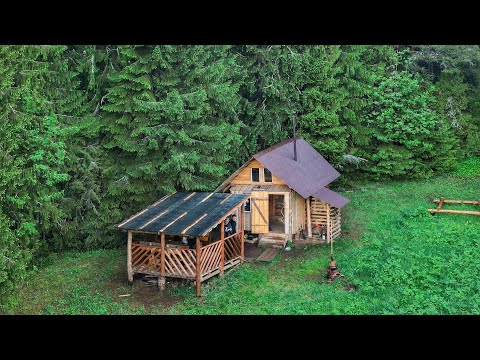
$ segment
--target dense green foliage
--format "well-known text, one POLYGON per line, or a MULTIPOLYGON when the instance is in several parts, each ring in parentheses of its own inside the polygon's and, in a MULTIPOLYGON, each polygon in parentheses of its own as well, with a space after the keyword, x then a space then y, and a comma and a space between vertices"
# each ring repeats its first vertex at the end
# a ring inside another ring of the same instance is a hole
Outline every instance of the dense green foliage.
POLYGON ((240 97, 237 93, 239 86, 234 77, 239 67, 226 46, 133 46, 120 48, 120 69, 109 77, 111 83, 103 107, 106 113, 100 120, 103 146, 106 150, 106 170, 111 180, 107 188, 107 196, 112 205, 124 210, 123 215, 135 208, 139 208, 163 193, 170 193, 176 190, 210 190, 227 176, 227 164, 231 161, 241 141, 239 133, 240 123, 237 110, 240 97))
POLYGON ((32 260, 41 248, 46 249, 48 242, 56 228, 56 223, 62 215, 62 209, 57 208, 63 194, 57 185, 69 178, 64 171, 66 145, 64 141, 64 135, 52 104, 55 83, 52 79, 53 59, 63 50, 59 47, 7 46, 0 48, 0 205, 0 287, 25 277, 32 264, 32 260), (44 91, 48 87, 52 91, 44 91))
POLYGON ((56 45, 52 46, 0 46, 0 292, 8 288, 12 282, 25 278, 37 260, 53 251, 110 248, 122 243, 122 235, 112 227, 126 216, 172 190, 212 190, 255 152, 290 137, 292 116, 296 115, 298 132, 343 173, 342 181, 356 178, 393 179, 423 178, 453 170, 459 160, 480 156, 480 48, 476 46, 445 46, 272 45, 198 46, 56 45))
POLYGON ((369 121, 372 137, 371 142, 373 146, 371 159, 373 163, 370 169, 379 178, 385 175, 401 177, 400 176, 428 177, 433 174, 434 170, 450 170, 454 162, 451 139, 447 126, 436 112, 432 111, 430 105, 432 101, 431 86, 423 86, 420 79, 406 70, 400 71, 394 70, 381 79, 374 92, 374 100, 369 121))
MULTIPOLYGON (((203 285, 202 298, 197 300, 194 287, 167 285, 166 294, 161 295, 157 290, 149 289, 139 280, 132 287, 126 282, 125 249, 69 253, 59 256, 52 256, 48 264, 29 280, 22 283, 1 302, 0 312, 20 314, 480 314, 478 291, 480 285, 478 256, 480 219, 473 216, 449 214, 430 215, 426 210, 434 204, 431 200, 440 193, 448 198, 475 198, 478 194, 478 170, 475 177, 464 176, 436 177, 426 180, 380 183, 357 184, 346 194, 352 201, 344 210, 343 235, 335 244, 335 256, 340 270, 346 276, 328 285, 324 282, 329 252, 329 246, 308 247, 298 246, 276 257, 272 263, 247 263, 220 279, 212 278, 203 285)), ((447 205, 451 208, 462 208, 463 205, 447 205)), ((471 204, 463 207, 472 209, 471 204)))

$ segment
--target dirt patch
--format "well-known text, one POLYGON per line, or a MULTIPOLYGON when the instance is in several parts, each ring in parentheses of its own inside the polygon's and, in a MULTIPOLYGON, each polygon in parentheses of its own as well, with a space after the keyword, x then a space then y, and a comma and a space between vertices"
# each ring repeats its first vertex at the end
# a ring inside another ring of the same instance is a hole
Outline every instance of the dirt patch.
POLYGON ((144 305, 139 301, 134 300, 132 301, 131 302, 131 306, 132 308, 136 308, 144 305))
POLYGON ((259 247, 255 244, 249 243, 244 243, 244 256, 246 260, 247 261, 255 259, 264 251, 264 249, 259 247))
POLYGON ((304 253, 303 248, 297 249, 299 248, 293 248, 292 250, 288 251, 283 251, 282 254, 282 258, 285 259, 296 258, 305 256, 305 251, 304 253))
POLYGON ((342 230, 342 237, 344 238, 348 238, 354 240, 355 240, 361 237, 364 233, 364 228, 363 224, 358 221, 354 221, 351 227, 350 226, 348 230, 342 230))
MULTIPOLYGON (((154 306, 170 307, 183 300, 183 297, 169 295, 168 291, 159 291, 158 286, 154 285, 147 285, 147 283, 143 281, 144 275, 140 274, 134 274, 134 283, 130 287, 128 284, 128 279, 126 271, 119 271, 112 280, 105 284, 106 288, 111 291, 118 302, 128 299, 133 309, 143 306, 147 309, 154 306), (118 295, 126 295, 129 294, 129 296, 125 297, 118 295)), ((166 283, 167 289, 172 286, 171 280, 166 283)), ((173 286, 177 286, 175 282, 173 286)))
MULTIPOLYGON (((356 285, 350 280, 346 280, 345 278, 335 278, 329 285, 333 285, 337 284, 338 285, 334 287, 343 287, 345 291, 349 292, 352 291, 357 291, 358 289, 356 285)), ((310 278, 319 282, 319 284, 327 284, 327 279, 326 270, 323 274, 323 272, 320 274, 307 276, 310 278)))
POLYGON ((358 288, 353 282, 348 280, 344 280, 344 289, 348 292, 353 291, 357 291, 358 289, 358 288))
POLYGON ((347 232, 345 232, 344 236, 353 240, 355 240, 359 238, 363 235, 363 231, 358 227, 354 227, 356 228, 351 229, 347 232))
POLYGON ((116 272, 113 278, 109 279, 109 281, 105 283, 105 288, 113 292, 113 293, 117 293, 119 288, 126 284, 128 284, 128 277, 126 269, 122 269, 116 272))
MULTIPOLYGON (((327 281, 327 272, 326 274, 327 268, 323 268, 314 274, 305 275, 306 279, 314 281, 320 284, 328 284, 327 281)), ((348 280, 344 278, 337 278, 333 280, 331 284, 338 284, 339 286, 343 286, 344 290, 348 292, 353 291, 357 291, 358 289, 356 285, 350 280, 348 280)))
POLYGON ((326 282, 326 276, 324 273, 320 272, 317 272, 319 273, 307 275, 306 277, 307 279, 312 280, 321 284, 322 283, 326 282))
POLYGON ((169 295, 167 291, 159 291, 156 286, 148 286, 141 281, 137 284, 135 284, 135 289, 132 289, 132 294, 130 302, 133 308, 143 306, 147 309, 155 305, 160 305, 164 307, 170 307, 183 300, 179 297, 173 297, 169 295))

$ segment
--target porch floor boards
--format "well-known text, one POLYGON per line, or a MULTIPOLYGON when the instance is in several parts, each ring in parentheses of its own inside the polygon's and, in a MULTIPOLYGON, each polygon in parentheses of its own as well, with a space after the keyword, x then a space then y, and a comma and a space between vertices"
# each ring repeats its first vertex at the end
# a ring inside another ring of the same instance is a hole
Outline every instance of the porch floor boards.
POLYGON ((281 249, 271 247, 273 248, 268 248, 261 254, 256 258, 256 261, 261 261, 268 262, 272 260, 281 250, 281 249))

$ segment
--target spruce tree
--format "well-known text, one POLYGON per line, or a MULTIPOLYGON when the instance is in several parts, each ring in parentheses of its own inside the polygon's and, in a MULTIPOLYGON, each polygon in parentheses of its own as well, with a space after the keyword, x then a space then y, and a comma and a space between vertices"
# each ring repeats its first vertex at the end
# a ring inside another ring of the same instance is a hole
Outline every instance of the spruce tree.
POLYGON ((357 45, 344 45, 342 48, 342 54, 340 58, 339 65, 342 69, 340 72, 341 77, 339 86, 346 92, 346 103, 340 114, 340 123, 347 128, 344 134, 347 143, 343 166, 341 166, 342 174, 346 176, 350 174, 355 177, 358 169, 365 169, 369 166, 368 162, 361 161, 370 153, 369 145, 371 140, 371 135, 369 129, 368 117, 372 109, 375 82, 377 78, 385 73, 387 64, 394 56, 393 47, 385 45, 371 45, 367 46, 357 45))
POLYGON ((348 99, 348 94, 345 87, 340 86, 344 76, 341 72, 345 70, 338 63, 342 55, 342 50, 340 46, 313 46, 305 48, 304 57, 304 87, 301 98, 302 104, 302 114, 299 124, 299 132, 306 140, 328 160, 337 164, 341 162, 342 156, 346 150, 345 126, 340 125, 340 114, 345 110, 348 99))
POLYGON ((145 205, 163 194, 181 190, 212 190, 228 174, 227 165, 237 154, 240 138, 239 134, 240 122, 237 109, 239 104, 238 85, 233 80, 239 69, 234 56, 230 56, 226 46, 121 46, 120 51, 119 70, 109 76, 109 85, 102 121, 103 145, 107 152, 106 172, 109 178, 108 194, 125 216, 133 209, 145 205))
POLYGON ((59 220, 56 230, 51 239, 52 248, 56 250, 67 249, 80 249, 102 247, 113 244, 110 227, 115 220, 111 210, 103 201, 108 183, 104 171, 105 154, 101 145, 100 121, 101 109, 107 90, 109 73, 115 71, 118 54, 115 46, 81 45, 83 46, 68 46, 55 66, 58 73, 64 75, 58 78, 57 93, 54 101, 60 114, 59 118, 65 130, 66 144, 66 170, 71 178, 61 186, 64 196, 60 205, 65 213, 63 218, 59 220))
MULTIPOLYGON (((242 97, 242 119, 246 125, 242 129, 243 146, 241 156, 242 162, 254 153, 286 139, 292 136, 292 113, 296 112, 298 117, 301 112, 300 96, 302 88, 303 68, 303 50, 301 46, 279 45, 259 46, 261 45, 234 46, 235 53, 239 54, 239 63, 243 71, 243 81, 239 92, 242 97)), ((241 165, 240 161, 237 166, 241 165)))
POLYGON ((62 194, 56 185, 67 180, 69 176, 64 173, 65 149, 64 136, 53 107, 48 96, 53 86, 55 75, 51 68, 52 61, 63 51, 62 47, 54 46, 0 46, 0 169, 0 216, 2 220, 0 268, 0 286, 8 284, 25 276, 39 250, 47 250, 46 239, 50 237, 57 222, 62 216, 62 209, 57 207, 62 194))
POLYGON ((396 65, 391 71, 381 78, 374 92, 374 104, 369 123, 371 129, 372 139, 370 147, 372 154, 369 158, 372 162, 371 170, 378 179, 383 176, 396 177, 428 177, 432 175, 434 170, 446 170, 451 168, 453 164, 453 157, 451 139, 442 119, 433 109, 433 85, 423 82, 421 78, 413 74, 400 63, 400 70, 396 65))

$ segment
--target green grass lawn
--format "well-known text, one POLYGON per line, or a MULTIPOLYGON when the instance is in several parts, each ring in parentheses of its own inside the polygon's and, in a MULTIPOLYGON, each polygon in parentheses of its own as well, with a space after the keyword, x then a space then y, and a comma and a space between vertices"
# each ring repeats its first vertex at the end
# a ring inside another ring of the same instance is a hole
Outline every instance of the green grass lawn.
MULTIPOLYGON (((356 186, 343 194, 352 200, 342 211, 343 236, 335 242, 335 259, 345 278, 338 279, 329 285, 324 282, 329 252, 329 246, 298 246, 276 257, 272 263, 247 263, 219 279, 211 279, 204 284, 202 298, 197 299, 192 286, 168 284, 164 293, 152 290, 137 280, 131 288, 126 281, 126 250, 100 250, 81 253, 68 253, 59 256, 11 293, 1 299, 0 312, 8 314, 480 314, 480 216, 445 214, 430 215, 426 209, 437 206, 430 200, 437 198, 472 200, 480 199, 480 176, 473 174, 461 174, 420 181, 370 183, 356 186)), ((479 210, 475 205, 446 205, 442 208, 479 210)))

